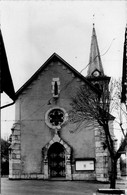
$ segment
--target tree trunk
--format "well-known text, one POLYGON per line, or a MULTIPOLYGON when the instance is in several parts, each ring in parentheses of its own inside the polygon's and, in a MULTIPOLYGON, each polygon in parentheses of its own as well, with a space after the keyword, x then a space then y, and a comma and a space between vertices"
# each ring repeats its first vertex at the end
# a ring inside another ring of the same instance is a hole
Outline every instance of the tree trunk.
POLYGON ((116 187, 117 171, 117 159, 112 159, 111 157, 111 169, 110 182, 110 188, 115 189, 116 187))

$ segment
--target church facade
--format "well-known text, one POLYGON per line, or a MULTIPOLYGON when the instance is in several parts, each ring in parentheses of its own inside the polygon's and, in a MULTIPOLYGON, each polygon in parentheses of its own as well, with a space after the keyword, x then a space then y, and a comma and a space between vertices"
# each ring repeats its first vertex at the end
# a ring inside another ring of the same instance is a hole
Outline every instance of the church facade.
MULTIPOLYGON (((105 76, 100 56, 95 29, 93 26, 93 31, 91 43, 89 68, 87 77, 84 77, 63 59, 55 53, 51 56, 29 80, 17 91, 16 96, 17 96, 15 110, 15 122, 12 128, 12 139, 9 154, 9 179, 41 179, 48 180, 53 179, 60 180, 58 179, 71 180, 90 180, 107 181, 109 178, 109 154, 107 149, 104 149, 102 142, 103 132, 102 128, 94 120, 92 124, 85 120, 81 125, 72 123, 69 119, 69 111, 71 107, 71 98, 75 96, 81 85, 85 86, 86 90, 91 90, 95 93, 98 93, 98 88, 107 91, 110 78, 105 76)), ((110 122, 110 128, 112 129, 113 119, 110 122)))

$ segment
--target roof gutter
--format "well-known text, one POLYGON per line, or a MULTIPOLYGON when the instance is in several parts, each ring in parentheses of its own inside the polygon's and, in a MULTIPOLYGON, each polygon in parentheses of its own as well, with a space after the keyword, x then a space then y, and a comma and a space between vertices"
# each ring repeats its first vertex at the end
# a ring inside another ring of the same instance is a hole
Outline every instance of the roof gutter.
POLYGON ((12 103, 5 105, 1 107, 0 108, 1 109, 8 107, 14 104, 15 102, 14 100, 12 103))

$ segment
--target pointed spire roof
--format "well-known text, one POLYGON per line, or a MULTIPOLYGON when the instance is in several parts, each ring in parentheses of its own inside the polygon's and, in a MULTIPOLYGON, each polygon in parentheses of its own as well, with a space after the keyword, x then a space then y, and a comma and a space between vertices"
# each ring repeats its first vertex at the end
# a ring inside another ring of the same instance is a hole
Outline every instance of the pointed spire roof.
POLYGON ((100 71, 100 75, 103 76, 104 76, 104 72, 101 59, 98 45, 96 33, 95 28, 93 23, 93 29, 91 43, 90 53, 89 64, 88 69, 87 76, 90 77, 92 76, 93 72, 97 70, 99 73, 100 71))
POLYGON ((123 58, 123 64, 122 79, 122 86, 121 101, 122 103, 126 103, 127 101, 127 26, 126 24, 125 33, 125 39, 124 43, 123 58))

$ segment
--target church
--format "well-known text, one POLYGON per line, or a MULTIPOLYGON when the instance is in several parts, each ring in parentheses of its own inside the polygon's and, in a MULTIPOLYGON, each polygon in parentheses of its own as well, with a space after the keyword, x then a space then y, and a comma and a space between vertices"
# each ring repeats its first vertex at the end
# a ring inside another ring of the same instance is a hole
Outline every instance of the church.
MULTIPOLYGON (((91 89, 94 93, 98 93, 98 86, 102 90, 108 90, 108 85, 111 77, 106 76, 104 72, 99 50, 95 28, 93 24, 91 43, 89 64, 88 69, 87 76, 85 77, 76 70, 56 53, 54 53, 16 93, 15 118, 15 123, 13 124, 11 138, 12 136, 11 145, 9 151, 9 179, 31 179, 54 180, 89 180, 108 181, 109 177, 109 155, 108 150, 103 147, 101 136, 101 128, 95 121, 95 124, 85 124, 85 120, 80 126, 70 122, 68 113, 71 107, 71 98, 75 96, 81 85, 85 85, 86 89, 91 89), (79 129, 75 131, 76 127, 79 129)), ((111 119, 110 126, 111 132, 113 129, 113 119, 111 119)))

